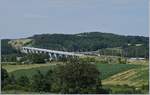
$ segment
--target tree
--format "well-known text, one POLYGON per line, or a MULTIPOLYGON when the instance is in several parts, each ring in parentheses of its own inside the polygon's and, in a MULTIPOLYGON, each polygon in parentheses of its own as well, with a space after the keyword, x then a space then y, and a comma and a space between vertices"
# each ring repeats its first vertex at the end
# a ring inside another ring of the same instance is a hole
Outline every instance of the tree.
POLYGON ((14 75, 12 73, 9 77, 9 84, 14 85, 18 82, 17 81, 14 75))
POLYGON ((43 91, 43 87, 42 89, 44 76, 39 70, 36 72, 39 72, 32 77, 32 81, 31 86, 32 84, 32 89, 33 91, 37 91, 38 92, 43 91))
POLYGON ((2 89, 8 82, 8 77, 9 79, 8 72, 3 68, 1 68, 1 81, 2 89))
POLYGON ((51 81, 52 83, 51 79, 52 81, 51 76, 52 72, 50 69, 45 76, 39 71, 36 72, 39 72, 32 77, 32 81, 31 86, 32 86, 32 90, 38 92, 50 92, 51 90, 51 81))
POLYGON ((90 63, 84 61, 84 62, 77 60, 72 60, 72 61, 63 65, 59 65, 54 72, 55 77, 53 78, 55 78, 54 83, 52 86, 52 91, 56 92, 57 91, 61 93, 73 93, 71 94, 76 93, 74 94, 80 93, 80 94, 84 93, 84 94, 88 93, 92 94, 101 93, 105 91, 102 88, 101 81, 99 75, 100 77, 100 72, 99 72, 94 64, 90 64, 90 63))
POLYGON ((52 78, 53 74, 53 71, 51 69, 46 73, 45 77, 45 81, 44 85, 45 83, 44 90, 46 92, 50 92, 51 91, 51 87, 53 80, 53 76, 52 78))
POLYGON ((47 59, 48 61, 49 57, 48 54, 39 54, 31 53, 26 55, 24 55, 26 56, 22 58, 21 61, 25 61, 27 63, 45 63, 47 59), (46 59, 46 60, 45 61, 45 59, 46 59))
POLYGON ((21 76, 17 81, 18 85, 23 86, 29 86, 30 82, 28 77, 26 76, 21 76))

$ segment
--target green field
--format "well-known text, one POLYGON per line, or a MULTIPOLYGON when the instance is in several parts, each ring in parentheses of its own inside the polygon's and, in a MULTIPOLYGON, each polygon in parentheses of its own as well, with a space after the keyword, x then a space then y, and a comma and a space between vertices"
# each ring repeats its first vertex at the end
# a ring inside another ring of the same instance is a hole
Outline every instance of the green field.
POLYGON ((31 69, 41 67, 45 67, 53 65, 62 63, 63 62, 59 62, 55 63, 57 62, 51 62, 53 63, 41 64, 19 64, 15 65, 14 63, 14 65, 10 64, 4 64, 6 63, 2 64, 2 67, 8 71, 8 72, 12 72, 18 70, 31 69))
MULTIPOLYGON (((148 65, 134 64, 105 64, 97 63, 96 65, 98 69, 101 73, 101 75, 102 83, 104 87, 112 89, 113 92, 111 93, 123 93, 122 90, 125 93, 131 90, 135 87, 139 89, 141 89, 142 86, 148 85, 149 76, 149 70, 148 65)), ((2 67, 6 69, 10 74, 14 74, 15 77, 18 78, 21 76, 25 75, 29 77, 30 79, 35 73, 36 75, 38 69, 39 70, 44 74, 50 69, 52 69, 57 65, 55 64, 30 64, 30 65, 25 64, 23 65, 2 65, 2 67)), ((148 92, 147 88, 146 90, 140 90, 144 92, 141 93, 148 93, 148 92)))
POLYGON ((20 78, 18 77, 25 75, 30 78, 37 73, 38 69, 39 70, 44 74, 49 70, 53 68, 54 66, 55 65, 51 66, 43 66, 35 68, 29 69, 23 69, 14 71, 9 74, 13 74, 16 78, 20 78))
MULTIPOLYGON (((140 68, 140 65, 130 64, 103 64, 97 63, 96 65, 99 70, 100 70, 101 74, 101 79, 105 79, 111 76, 124 71, 135 68, 140 68)), ((7 65, 9 66, 5 66, 5 70, 6 68, 9 72, 11 70, 11 72, 10 73, 15 75, 17 77, 21 77, 19 76, 25 75, 29 77, 32 77, 35 73, 36 75, 37 70, 39 70, 44 73, 50 69, 54 67, 54 65, 47 65, 47 66, 43 64, 42 66, 40 63, 40 66, 36 66, 35 68, 35 66, 32 68, 28 68, 28 70, 26 66, 24 67, 26 67, 24 70, 21 66, 20 69, 18 65, 17 64, 17 69, 14 70, 14 68, 12 72, 11 68, 12 70, 12 67, 15 68, 15 65, 11 66, 7 65)))
POLYGON ((146 85, 148 84, 149 76, 149 70, 148 66, 144 66, 140 68, 136 68, 132 69, 122 72, 116 74, 107 78, 102 81, 104 85, 125 85, 125 84, 127 85, 139 87, 139 86, 146 85))
POLYGON ((101 73, 102 80, 103 79, 104 79, 116 74, 120 72, 121 72, 131 69, 135 68, 139 68, 140 66, 141 65, 129 64, 97 64, 96 63, 97 67, 101 73))

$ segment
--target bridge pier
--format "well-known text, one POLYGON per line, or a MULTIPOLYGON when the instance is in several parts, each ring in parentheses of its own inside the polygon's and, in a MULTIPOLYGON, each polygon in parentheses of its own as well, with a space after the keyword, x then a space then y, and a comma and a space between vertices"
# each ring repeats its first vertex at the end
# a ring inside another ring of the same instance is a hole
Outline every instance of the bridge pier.
POLYGON ((52 60, 52 56, 51 53, 48 53, 49 57, 50 62, 52 60))
POLYGON ((57 60, 58 60, 57 56, 58 55, 54 53, 54 59, 57 60))

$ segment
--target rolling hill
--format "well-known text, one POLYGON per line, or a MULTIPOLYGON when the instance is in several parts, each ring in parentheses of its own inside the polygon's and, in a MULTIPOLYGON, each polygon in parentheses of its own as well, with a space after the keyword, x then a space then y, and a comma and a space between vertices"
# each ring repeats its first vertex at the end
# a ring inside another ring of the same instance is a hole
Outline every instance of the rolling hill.
POLYGON ((3 39, 2 42, 2 55, 4 55, 16 53, 15 49, 13 49, 17 47, 16 46, 22 47, 20 46, 31 46, 40 48, 44 48, 48 49, 66 51, 82 52, 89 51, 94 51, 99 50, 106 49, 105 51, 109 51, 106 48, 113 48, 113 50, 117 50, 114 48, 121 48, 124 52, 128 52, 127 56, 132 57, 133 57, 136 55, 140 57, 148 57, 148 53, 149 49, 148 44, 148 37, 138 36, 126 36, 113 34, 109 33, 95 32, 84 32, 86 33, 72 34, 45 34, 35 35, 31 37, 29 37, 25 39, 18 39, 14 40, 10 39, 3 39), (133 51, 131 52, 128 51, 133 51), (138 55, 137 53, 138 50, 138 55))

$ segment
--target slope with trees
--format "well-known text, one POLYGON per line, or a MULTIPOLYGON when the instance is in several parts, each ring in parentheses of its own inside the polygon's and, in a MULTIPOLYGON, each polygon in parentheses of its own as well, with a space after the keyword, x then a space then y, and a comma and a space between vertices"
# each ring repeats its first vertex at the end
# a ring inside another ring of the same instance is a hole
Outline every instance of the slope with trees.
MULTIPOLYGON (((143 57, 148 58, 149 54, 149 48, 148 44, 149 40, 148 37, 138 36, 125 36, 108 33, 94 32, 84 32, 86 33, 72 34, 45 34, 35 35, 25 39, 31 39, 23 46, 27 46, 29 45, 33 47, 50 49, 55 50, 65 51, 74 52, 79 52, 94 51, 98 51, 96 50, 102 51, 101 53, 105 52, 105 54, 112 55, 112 50, 108 50, 107 48, 120 48, 122 51, 123 56, 128 57, 143 57)), ((15 56, 20 54, 20 52, 14 48, 10 42, 16 43, 13 41, 16 41, 15 40, 11 41, 11 39, 3 39, 2 42, 2 61, 7 61, 7 60, 11 61, 11 56, 15 56)), ((115 51, 114 50, 114 55, 118 55, 120 56, 121 54, 115 51)), ((16 40, 18 42, 19 38, 18 40, 16 40)), ((22 42, 22 39, 21 40, 22 42)), ((13 61, 13 58, 12 59, 13 61)))

